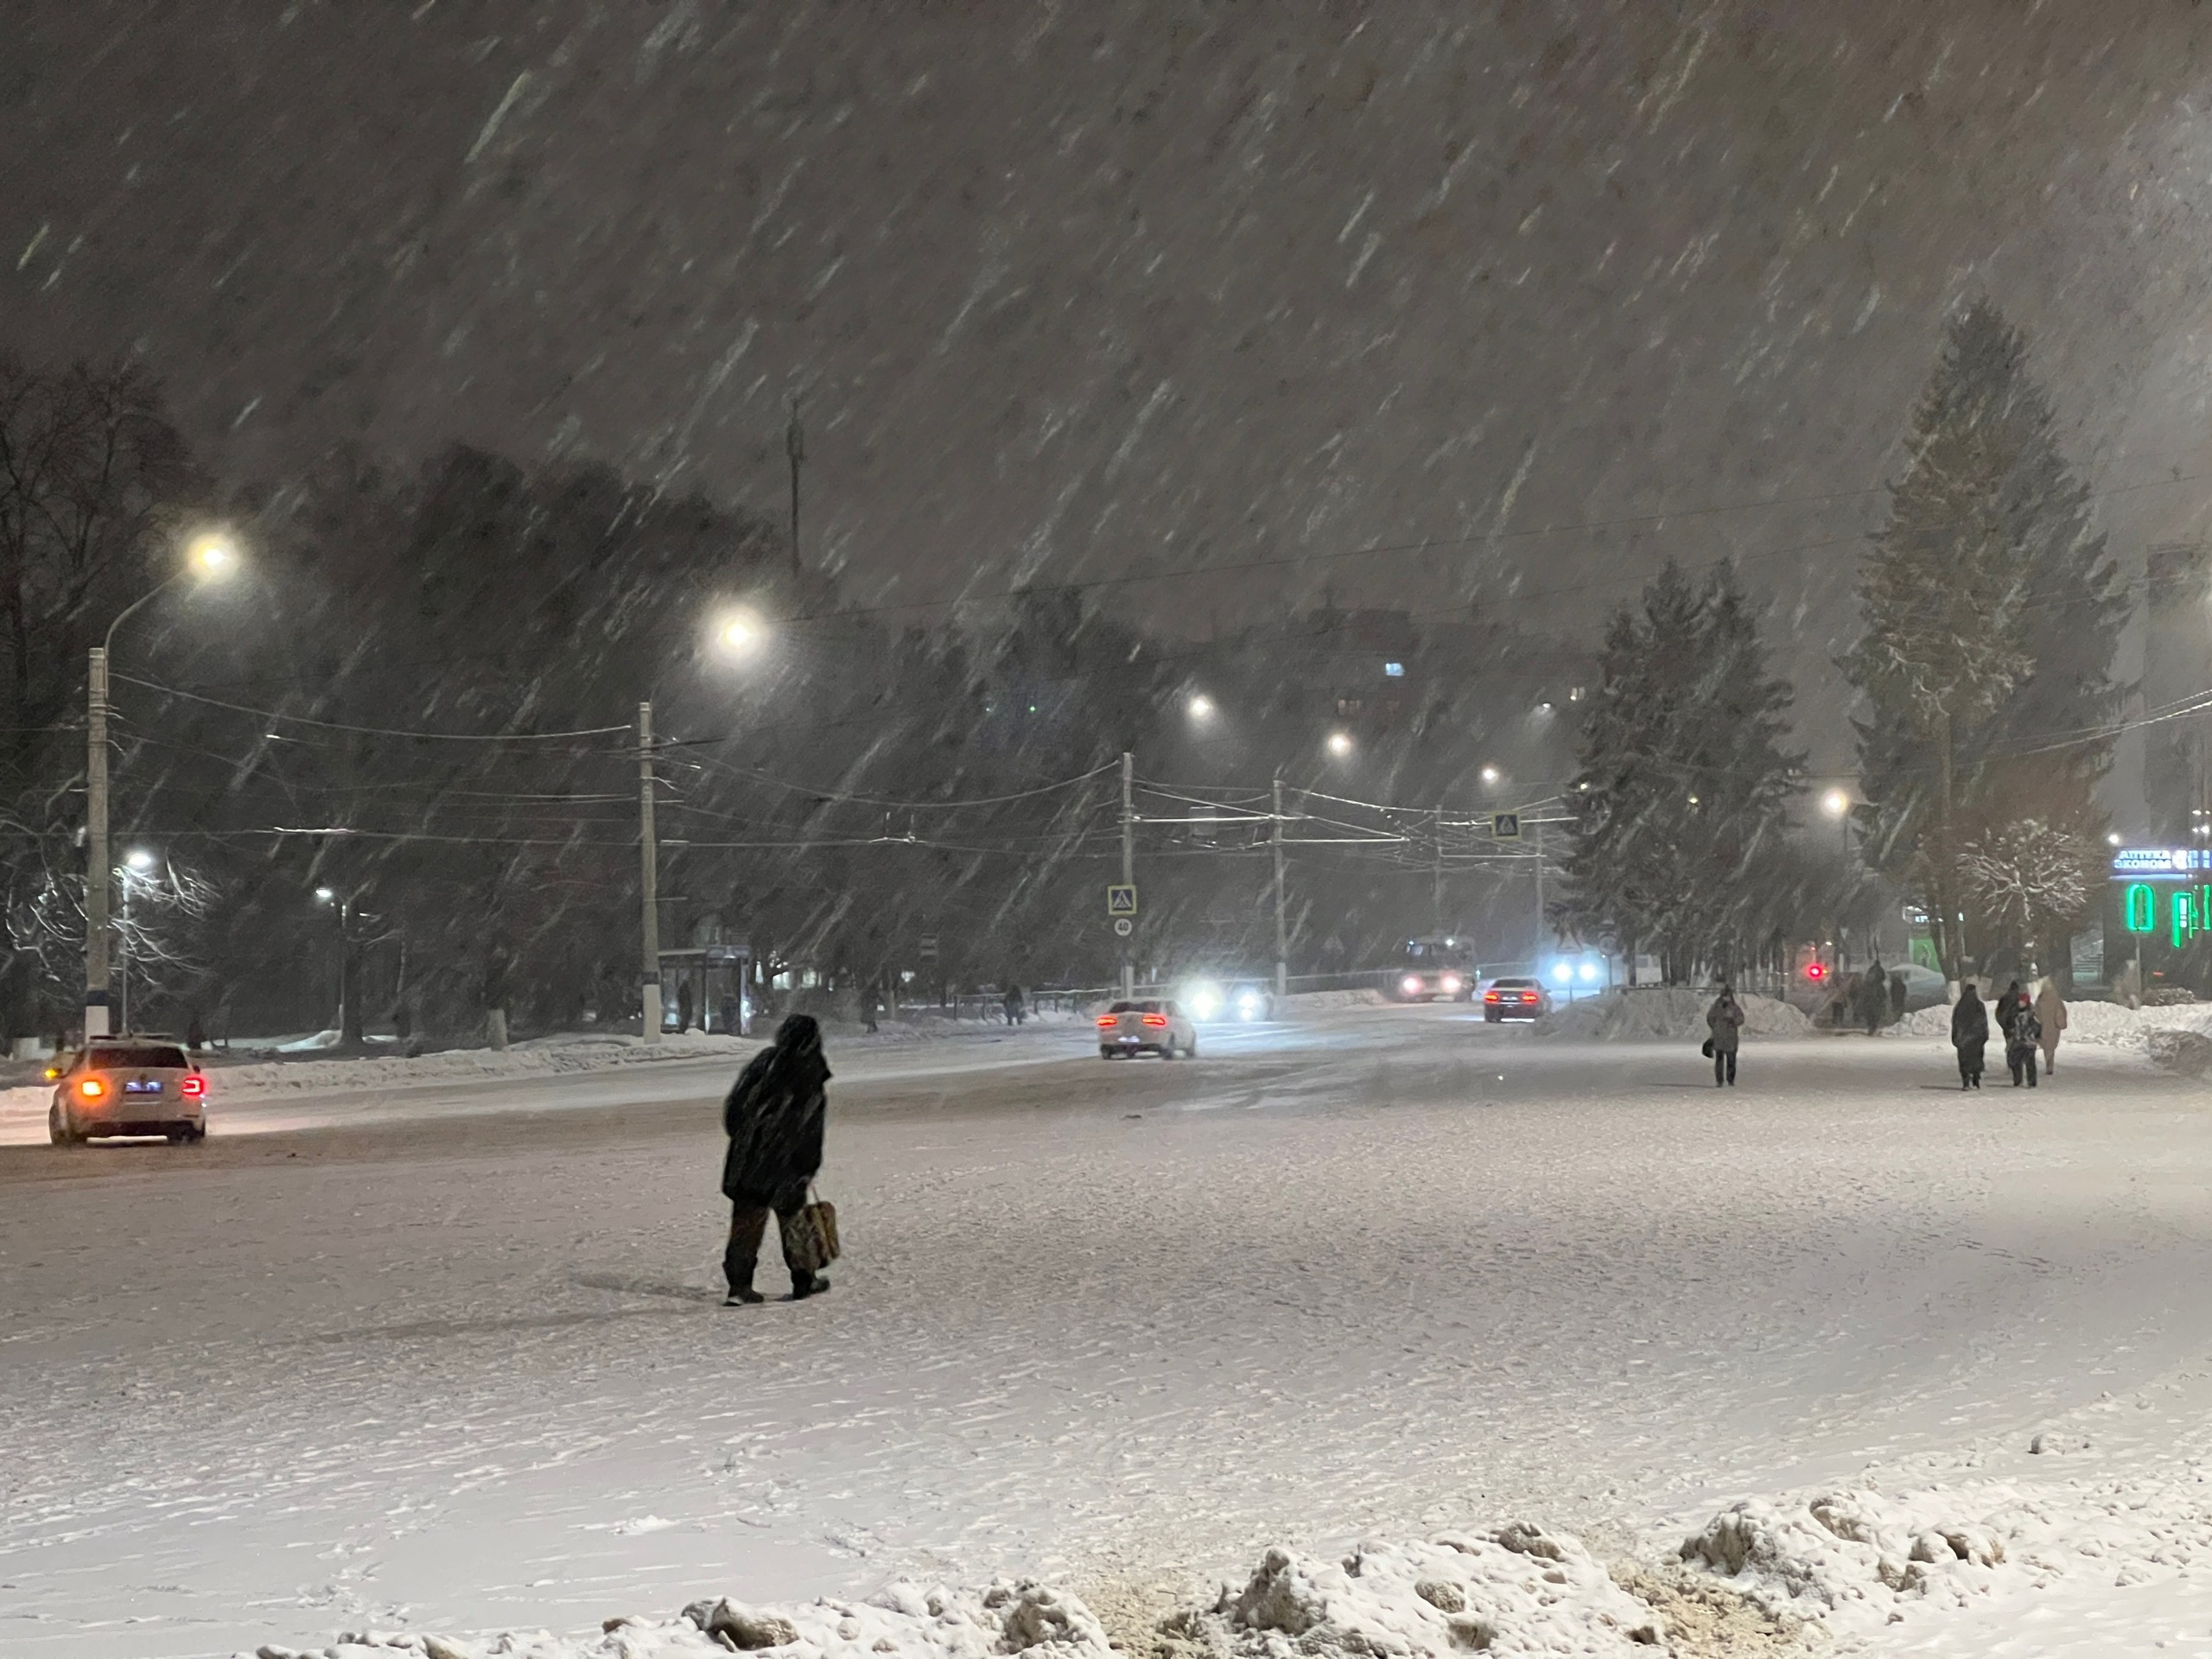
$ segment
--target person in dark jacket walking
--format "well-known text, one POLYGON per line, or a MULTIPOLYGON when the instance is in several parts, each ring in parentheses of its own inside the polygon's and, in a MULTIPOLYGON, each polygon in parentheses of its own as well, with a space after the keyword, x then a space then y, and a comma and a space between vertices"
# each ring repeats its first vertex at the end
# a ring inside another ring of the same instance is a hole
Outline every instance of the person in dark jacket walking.
POLYGON ((1990 1027, 1987 1009, 1980 999, 1974 981, 1962 982, 1958 1001, 1954 1006, 1951 1025, 1951 1039, 1956 1051, 1962 1090, 1980 1088, 1990 1027))
POLYGON ((2024 998, 2015 1011, 2012 1022, 2006 1033, 2006 1057, 2013 1086, 2020 1087, 2024 1080, 2028 1088, 2037 1086, 2037 1046, 2043 1031, 2032 1003, 2024 998))
POLYGON ((1717 1086, 1735 1084, 1740 1031, 1745 1017, 1743 1009, 1728 984, 1723 983, 1707 1015, 1717 1086))
POLYGON ((2028 1006, 2030 999, 2016 978, 2009 983, 2007 988, 1996 1001, 1993 1010, 1993 1022, 2009 1046, 2014 1020, 2018 1012, 2028 1006))
POLYGON ((764 1301, 752 1283, 768 1214, 778 1217, 784 1256, 792 1279, 792 1300, 799 1300, 829 1288, 829 1282, 800 1262, 808 1252, 794 1249, 793 1230, 822 1161, 826 1113, 825 1084, 832 1075, 823 1056, 818 1024, 811 1016, 794 1014, 783 1020, 772 1046, 748 1061, 724 1103, 724 1126, 728 1141, 721 1186, 734 1207, 723 1268, 729 1288, 725 1306, 764 1301))
POLYGON ((1890 1000, 1888 976, 1878 956, 1863 976, 1855 1012, 1870 1038, 1877 1034, 1887 1014, 1890 1000))

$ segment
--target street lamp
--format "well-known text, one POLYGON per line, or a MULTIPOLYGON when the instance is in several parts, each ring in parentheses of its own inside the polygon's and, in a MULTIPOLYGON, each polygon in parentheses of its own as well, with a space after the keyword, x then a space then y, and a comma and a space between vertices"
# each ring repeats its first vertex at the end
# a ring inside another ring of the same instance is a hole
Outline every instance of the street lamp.
POLYGON ((1186 713, 1194 722, 1204 724, 1211 721, 1216 713, 1216 706, 1211 699, 1203 693, 1192 695, 1186 702, 1186 713))
POLYGON ((1331 733, 1326 740, 1325 747, 1329 754, 1335 758, 1341 759, 1348 758, 1353 751, 1353 742, 1349 734, 1338 729, 1331 733))
POLYGON ((721 653, 733 659, 743 659, 755 654, 767 640, 768 630, 761 617, 749 608, 740 607, 726 611, 714 623, 714 642, 721 653))
POLYGON ((113 638, 123 622, 162 592, 188 577, 220 582, 234 573, 241 561, 236 541, 226 530, 211 526, 191 536, 177 569, 118 613, 109 625, 99 645, 91 648, 88 663, 86 910, 85 961, 84 1035, 88 1039, 110 1033, 110 938, 109 906, 113 878, 110 855, 107 726, 109 664, 113 638))
POLYGON ((1494 765, 1485 765, 1480 769, 1479 777, 1483 785, 1494 786, 1501 781, 1502 775, 1499 769, 1494 765))

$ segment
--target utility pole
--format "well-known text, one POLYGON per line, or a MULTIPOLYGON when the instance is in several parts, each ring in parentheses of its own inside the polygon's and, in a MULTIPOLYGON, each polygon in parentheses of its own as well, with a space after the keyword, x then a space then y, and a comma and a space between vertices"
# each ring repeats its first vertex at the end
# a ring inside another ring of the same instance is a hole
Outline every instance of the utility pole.
POLYGON ((1544 890, 1544 861, 1541 841, 1541 820, 1535 820, 1529 825, 1534 831, 1535 864, 1535 934, 1532 958, 1532 973, 1541 979, 1542 972, 1541 957, 1545 925, 1544 890))
POLYGON ((1440 810, 1440 804, 1432 810, 1433 867, 1433 902, 1432 936, 1443 935, 1442 914, 1444 875, 1440 810))
POLYGON ((1272 840, 1275 942, 1275 992, 1278 996, 1287 995, 1286 906, 1281 779, 1279 770, 1273 779, 1272 840))
POLYGON ((641 883, 641 1008, 643 1040, 651 1044, 658 1041, 663 1016, 659 962, 657 837, 655 822, 655 786, 652 760, 652 710, 650 700, 639 703, 638 720, 639 741, 641 883))
POLYGON ((794 393, 791 400, 790 415, 786 435, 786 446, 791 474, 790 534, 791 567, 794 576, 802 574, 800 543, 800 474, 804 454, 803 429, 800 423, 798 397, 794 393))
MULTIPOLYGON (((1125 751, 1122 756, 1121 825, 1122 884, 1134 886, 1133 753, 1125 751)), ((1121 971, 1121 998, 1125 1001, 1134 998, 1134 934, 1124 945, 1121 971)))
POLYGON ((85 962, 84 1035, 87 1039, 111 1033, 109 906, 112 877, 109 846, 109 791, 107 728, 108 654, 104 645, 90 651, 88 683, 86 921, 85 962))

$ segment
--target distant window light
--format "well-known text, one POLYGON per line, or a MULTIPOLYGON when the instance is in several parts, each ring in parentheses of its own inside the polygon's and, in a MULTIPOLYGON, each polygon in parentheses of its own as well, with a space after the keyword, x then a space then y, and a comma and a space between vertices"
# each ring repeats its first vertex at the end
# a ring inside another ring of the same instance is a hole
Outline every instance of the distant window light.
POLYGON ((1403 662, 1395 661, 1386 661, 1383 664, 1383 672, 1387 677, 1396 678, 1403 678, 1405 671, 1403 662))
POLYGON ((1582 700, 1585 695, 1585 688, 1579 686, 1570 688, 1567 699, 1571 702, 1578 702, 1582 700))

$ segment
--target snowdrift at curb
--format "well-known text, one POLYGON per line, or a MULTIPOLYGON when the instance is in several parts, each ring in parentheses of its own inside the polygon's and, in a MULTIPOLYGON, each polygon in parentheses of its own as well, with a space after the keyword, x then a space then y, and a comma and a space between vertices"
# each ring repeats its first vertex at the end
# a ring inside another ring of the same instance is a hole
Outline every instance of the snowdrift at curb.
MULTIPOLYGON (((2154 1060, 2178 1070, 2193 1071, 2202 1049, 2190 1039, 2212 1037, 2212 1003, 2132 1008, 2115 1003, 2083 1001, 2066 1003, 2068 1024, 2061 1035, 2061 1052, 2068 1045, 2081 1044, 2148 1054, 2154 1060)), ((1952 1011, 1950 1006, 1940 1005, 1913 1011, 1884 1033, 1898 1037, 1948 1039, 1952 1011)), ((1993 1046, 2003 1040, 1993 1027, 1993 1046)))
MULTIPOLYGON (((1535 1022, 1536 1035, 1584 1041, 1702 1041, 1708 1031, 1705 1018, 1713 994, 1684 988, 1656 988, 1613 991, 1570 1003, 1535 1022)), ((1746 1038, 1783 1038, 1809 1036, 1814 1030, 1810 1018, 1791 1005, 1759 995, 1738 995, 1746 1018, 1741 1033, 1746 1038)))
POLYGON ((2031 1594, 2049 1616, 2058 1595, 2103 1618, 2112 1592, 2177 1577, 2212 1555, 2212 1513, 2203 1502, 2206 1460, 2187 1457, 2149 1489, 2120 1479, 2078 1478, 2029 1488, 1988 1481, 1896 1494, 1856 1486, 1737 1502, 1684 1537, 1653 1541, 1673 1561, 1599 1562, 1578 1539, 1524 1522, 1419 1543, 1365 1543, 1338 1560, 1271 1548, 1243 1585, 1225 1585, 1210 1603, 1188 1604, 1145 1630, 1109 1631, 1077 1596, 1035 1581, 1001 1582, 978 1592, 894 1581, 867 1599, 761 1607, 716 1597, 694 1601, 676 1618, 612 1618, 590 1636, 513 1631, 467 1638, 418 1632, 356 1632, 320 1648, 261 1647, 258 1659, 390 1659, 397 1651, 445 1659, 666 1659, 739 1651, 775 1653, 782 1659, 1103 1659, 1172 1653, 1216 1659, 1450 1659, 1473 1651, 1516 1659, 1567 1653, 1609 1659, 1664 1651, 1679 1656, 1801 1652, 1808 1629, 1860 1643, 1904 1622, 2031 1594))

